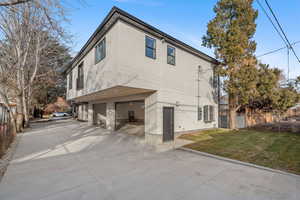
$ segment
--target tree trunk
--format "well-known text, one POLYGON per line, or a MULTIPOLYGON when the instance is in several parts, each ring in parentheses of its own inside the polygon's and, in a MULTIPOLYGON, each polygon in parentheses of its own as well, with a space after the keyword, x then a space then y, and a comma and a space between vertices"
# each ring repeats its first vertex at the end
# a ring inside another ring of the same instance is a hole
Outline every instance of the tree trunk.
POLYGON ((16 120, 16 131, 18 132, 22 132, 23 130, 23 112, 22 99, 22 95, 18 95, 16 98, 16 105, 17 103, 16 112, 17 113, 16 120))
POLYGON ((229 128, 232 129, 236 129, 236 106, 235 99, 233 95, 229 95, 228 105, 229 107, 229 128))
POLYGON ((248 112, 251 110, 247 107, 245 107, 245 126, 246 128, 250 126, 250 116, 248 116, 252 113, 248 112))
POLYGON ((16 122, 15 117, 12 112, 11 109, 9 113, 10 113, 10 122, 12 130, 11 131, 13 135, 13 139, 16 135, 17 131, 16 126, 16 122))
POLYGON ((28 107, 26 99, 26 95, 25 94, 27 93, 23 92, 22 98, 23 108, 24 122, 24 126, 25 128, 29 127, 29 120, 28 107))

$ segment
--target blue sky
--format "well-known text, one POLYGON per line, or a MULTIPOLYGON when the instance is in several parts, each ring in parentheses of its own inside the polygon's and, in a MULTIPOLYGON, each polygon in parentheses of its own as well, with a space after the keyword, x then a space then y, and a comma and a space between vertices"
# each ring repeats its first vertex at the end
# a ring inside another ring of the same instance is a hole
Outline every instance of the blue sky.
MULTIPOLYGON (((173 36, 194 47, 214 57, 213 51, 201 46, 201 39, 206 31, 206 26, 210 19, 214 18, 213 7, 218 0, 85 0, 84 5, 77 5, 70 10, 70 23, 67 27, 68 31, 74 35, 74 52, 78 52, 107 14, 114 5, 124 10, 146 22, 173 36)), ((300 27, 299 23, 300 17, 300 0, 294 0, 282 1, 276 0, 269 0, 269 1, 285 30, 290 41, 292 42, 300 40, 300 27)), ((283 42, 277 34, 271 24, 255 2, 253 6, 259 10, 259 16, 257 20, 257 31, 255 37, 257 44, 257 55, 260 55, 271 50, 284 46, 283 42)), ((287 73, 287 51, 285 50, 266 56, 260 58, 261 61, 275 67, 282 69, 287 73)), ((290 52, 290 78, 300 75, 300 64, 290 52)), ((293 47, 300 58, 300 43, 293 47)), ((265 0, 259 0, 263 3, 265 0)))

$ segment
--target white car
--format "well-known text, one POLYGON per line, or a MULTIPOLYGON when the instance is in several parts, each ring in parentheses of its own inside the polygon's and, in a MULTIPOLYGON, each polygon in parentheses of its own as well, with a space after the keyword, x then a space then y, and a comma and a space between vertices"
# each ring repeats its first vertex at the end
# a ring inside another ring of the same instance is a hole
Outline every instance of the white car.
POLYGON ((65 117, 70 116, 68 113, 64 112, 54 112, 52 115, 52 117, 65 117))

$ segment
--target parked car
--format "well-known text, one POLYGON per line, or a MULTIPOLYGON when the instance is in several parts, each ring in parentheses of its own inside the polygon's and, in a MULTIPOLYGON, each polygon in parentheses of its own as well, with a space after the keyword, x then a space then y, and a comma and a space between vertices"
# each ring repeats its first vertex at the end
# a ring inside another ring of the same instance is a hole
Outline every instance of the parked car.
POLYGON ((68 113, 64 112, 54 112, 52 115, 52 117, 65 117, 70 116, 68 113))

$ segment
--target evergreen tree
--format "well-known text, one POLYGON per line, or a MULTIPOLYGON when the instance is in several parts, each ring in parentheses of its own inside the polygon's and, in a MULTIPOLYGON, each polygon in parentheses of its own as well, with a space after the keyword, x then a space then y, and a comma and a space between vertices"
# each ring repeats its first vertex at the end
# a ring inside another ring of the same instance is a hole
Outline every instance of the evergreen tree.
MULTIPOLYGON (((247 103, 242 106, 247 111, 248 109, 251 110, 271 112, 279 116, 286 112, 289 108, 295 105, 299 100, 299 95, 297 91, 297 85, 294 81, 289 83, 290 84, 284 85, 280 84, 283 78, 282 71, 277 68, 270 68, 269 65, 263 64, 258 64, 257 68, 255 92, 252 92, 253 96, 249 98, 247 103)), ((247 112, 246 115, 248 117, 247 112)))
POLYGON ((221 76, 225 77, 225 89, 229 97, 229 124, 230 128, 236 128, 235 121, 236 111, 244 104, 248 102, 250 97, 256 92, 255 88, 256 60, 254 56, 254 53, 256 49, 256 42, 252 39, 255 33, 256 29, 255 21, 257 17, 258 13, 252 6, 254 0, 220 0, 213 9, 216 14, 215 18, 210 21, 207 27, 207 33, 203 38, 203 45, 210 48, 214 48, 215 52, 216 58, 220 60, 222 64, 219 66, 218 71, 221 76))

